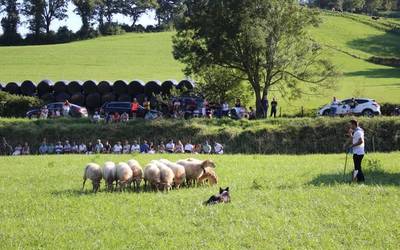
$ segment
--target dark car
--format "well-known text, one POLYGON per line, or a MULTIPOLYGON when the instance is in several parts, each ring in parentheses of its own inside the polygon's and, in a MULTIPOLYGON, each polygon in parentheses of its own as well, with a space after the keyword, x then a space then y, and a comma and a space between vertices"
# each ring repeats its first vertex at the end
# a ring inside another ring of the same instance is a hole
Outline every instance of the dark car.
MULTIPOLYGON (((129 102, 108 102, 104 103, 100 110, 100 114, 102 115, 106 115, 108 113, 119 113, 120 115, 123 113, 127 113, 131 116, 132 115, 131 108, 131 103, 129 102)), ((142 108, 144 107, 139 106, 139 111, 138 109, 137 117, 144 117, 145 115, 145 110, 142 108)))
MULTIPOLYGON (((69 113, 71 117, 81 118, 84 117, 88 117, 88 113, 86 108, 74 104, 70 104, 70 113, 69 113)), ((58 102, 54 103, 50 103, 46 105, 49 115, 54 112, 59 111, 62 113, 62 111, 64 103, 62 102, 58 102)), ((43 107, 41 108, 33 109, 27 112, 26 115, 29 118, 39 117, 41 112, 41 110, 43 107)))

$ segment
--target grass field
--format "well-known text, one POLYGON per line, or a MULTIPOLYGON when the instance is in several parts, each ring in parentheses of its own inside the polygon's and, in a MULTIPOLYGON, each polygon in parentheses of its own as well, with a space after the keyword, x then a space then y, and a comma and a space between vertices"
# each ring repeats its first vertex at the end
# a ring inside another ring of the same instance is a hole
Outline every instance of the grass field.
MULTIPOLYGON (((65 249, 124 249, 128 248, 145 249, 244 249, 288 248, 349 249, 394 249, 398 247, 400 239, 399 217, 400 191, 400 172, 399 167, 400 153, 367 155, 366 159, 378 160, 377 164, 365 164, 366 185, 353 185, 343 182, 344 155, 318 155, 296 156, 275 155, 267 156, 252 155, 246 156, 210 156, 216 163, 221 186, 230 186, 232 200, 231 204, 206 207, 201 204, 218 190, 218 186, 175 190, 168 193, 107 193, 103 191, 95 195, 81 190, 83 166, 90 161, 101 163, 107 160, 121 161, 131 159, 130 155, 116 156, 92 156, 2 157, 0 163, 0 245, 2 249, 28 248, 65 249)), ((164 157, 174 160, 179 156, 141 155, 135 158, 144 164, 152 159, 164 157)), ((348 165, 348 173, 352 166, 348 165)))
MULTIPOLYGON (((181 70, 183 65, 174 60, 172 56, 171 37, 174 33, 156 33, 152 34, 129 34, 111 37, 105 37, 92 40, 67 44, 42 46, 8 47, 0 47, 0 82, 31 80, 37 81, 48 78, 55 80, 65 79, 70 80, 81 79, 79 80, 92 79, 101 80, 134 79, 151 80, 182 79, 184 76, 181 70)), ((400 69, 369 63, 363 60, 371 56, 395 56, 400 57, 400 36, 383 31, 366 24, 343 17, 323 14, 323 24, 318 28, 310 30, 312 37, 324 45, 326 49, 326 54, 335 64, 342 73, 342 77, 338 80, 337 89, 324 92, 323 96, 304 96, 301 100, 293 101, 286 101, 274 90, 270 95, 276 95, 284 114, 300 113, 301 105, 308 109, 314 109, 331 101, 332 95, 342 99, 354 96, 374 98, 379 102, 399 102, 400 90, 400 69), (351 54, 361 58, 355 59, 351 54)), ((393 17, 392 22, 400 20, 393 17)))

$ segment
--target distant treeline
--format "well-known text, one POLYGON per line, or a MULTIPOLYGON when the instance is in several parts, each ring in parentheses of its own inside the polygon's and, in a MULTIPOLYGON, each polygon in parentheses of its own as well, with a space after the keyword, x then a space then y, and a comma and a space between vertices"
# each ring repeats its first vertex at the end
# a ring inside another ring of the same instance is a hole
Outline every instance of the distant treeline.
POLYGON ((111 35, 120 34, 126 32, 155 32, 172 28, 175 19, 183 9, 183 5, 184 0, 21 0, 0 0, 0 13, 4 16, 1 20, 1 26, 4 34, 0 36, 0 44, 5 45, 18 45, 39 44, 62 43, 96 37, 100 35, 111 35), (68 18, 67 11, 70 1, 75 7, 74 12, 80 16, 82 24, 80 30, 75 33, 70 30, 66 26, 60 27, 56 32, 50 29, 52 23, 56 20, 63 20, 68 18), (149 11, 156 11, 157 26, 144 27, 136 24, 139 18, 149 11), (18 31, 22 15, 28 25, 29 32, 25 38, 22 38, 18 31), (112 22, 114 15, 121 15, 131 18, 131 24, 120 24, 112 22))
POLYGON ((311 0, 307 1, 302 1, 311 6, 316 7, 323 9, 334 9, 340 11, 345 11, 362 13, 366 13, 372 15, 377 15, 379 11, 389 11, 400 10, 400 0, 311 0))

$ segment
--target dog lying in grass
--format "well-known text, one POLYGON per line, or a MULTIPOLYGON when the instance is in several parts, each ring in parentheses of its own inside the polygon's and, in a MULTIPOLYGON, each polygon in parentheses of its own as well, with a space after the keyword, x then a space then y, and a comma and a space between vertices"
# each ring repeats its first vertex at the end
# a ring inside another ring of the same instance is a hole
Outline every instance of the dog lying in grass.
POLYGON ((231 200, 229 192, 229 187, 228 187, 224 189, 223 190, 220 186, 219 194, 211 196, 205 203, 204 201, 204 205, 213 205, 221 203, 229 203, 231 200))

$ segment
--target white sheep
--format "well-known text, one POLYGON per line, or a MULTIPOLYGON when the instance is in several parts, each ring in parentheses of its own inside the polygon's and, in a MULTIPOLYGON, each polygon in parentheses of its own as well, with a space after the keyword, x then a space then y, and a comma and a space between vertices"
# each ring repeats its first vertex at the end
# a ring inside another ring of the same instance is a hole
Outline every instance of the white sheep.
POLYGON ((134 187, 134 189, 139 190, 140 188, 140 184, 143 178, 143 170, 139 162, 133 159, 132 159, 127 162, 127 163, 130 167, 132 171, 132 180, 134 187))
POLYGON ((154 160, 150 162, 155 165, 159 168, 160 172, 160 182, 159 189, 168 192, 172 187, 173 182, 174 178, 174 174, 172 170, 166 165, 160 161, 154 160))
POLYGON ((186 182, 188 186, 195 185, 198 181, 201 176, 205 173, 205 169, 208 167, 215 168, 215 165, 213 161, 209 160, 205 160, 203 161, 195 159, 187 159, 185 160, 181 160, 177 161, 177 164, 184 166, 186 174, 186 182))
POLYGON ((83 182, 82 191, 84 190, 85 183, 87 179, 90 179, 92 182, 93 188, 93 192, 95 192, 95 193, 99 190, 102 177, 102 171, 99 165, 95 163, 90 163, 86 165, 84 172, 83 178, 83 182))
POLYGON ((160 170, 157 166, 156 164, 150 163, 144 168, 144 176, 145 188, 149 187, 148 186, 152 188, 154 190, 158 190, 158 188, 160 184, 160 170))
POLYGON ((121 192, 123 190, 125 190, 126 186, 130 184, 132 180, 132 174, 133 176, 132 170, 128 164, 124 162, 120 162, 116 167, 117 178, 119 182, 121 192))
POLYGON ((183 166, 170 161, 165 159, 160 159, 160 162, 164 163, 164 164, 172 170, 174 174, 174 180, 173 180, 175 189, 176 188, 179 189, 180 185, 184 182, 186 178, 186 174, 185 169, 183 166))
POLYGON ((103 168, 103 178, 105 181, 106 186, 107 190, 112 191, 113 189, 113 185, 114 181, 117 182, 116 170, 116 166, 114 162, 108 161, 104 163, 103 168))

